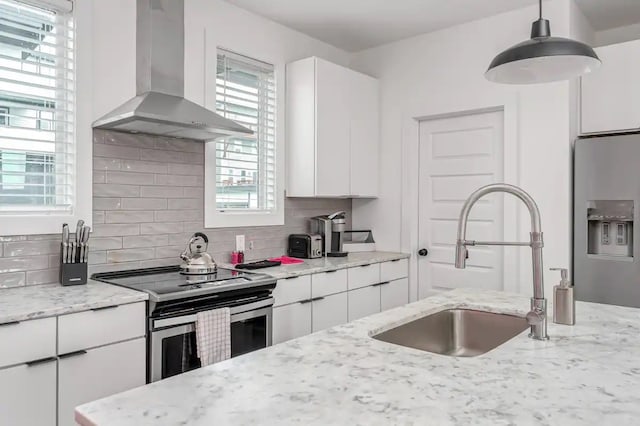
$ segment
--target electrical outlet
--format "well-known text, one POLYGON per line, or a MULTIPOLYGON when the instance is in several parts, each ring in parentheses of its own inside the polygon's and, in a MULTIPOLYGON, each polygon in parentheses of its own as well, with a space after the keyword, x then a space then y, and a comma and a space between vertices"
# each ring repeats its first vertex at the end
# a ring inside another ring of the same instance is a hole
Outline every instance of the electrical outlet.
POLYGON ((253 250, 254 248, 254 243, 253 241, 249 241, 249 250, 253 250))
POLYGON ((236 235, 236 251, 245 251, 245 236, 243 235, 236 235))

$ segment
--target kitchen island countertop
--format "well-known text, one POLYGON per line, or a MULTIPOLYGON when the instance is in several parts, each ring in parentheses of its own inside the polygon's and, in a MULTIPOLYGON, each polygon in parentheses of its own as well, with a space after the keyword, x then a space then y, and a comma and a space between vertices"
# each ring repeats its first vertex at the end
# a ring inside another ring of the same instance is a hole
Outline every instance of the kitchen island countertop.
POLYGON ((577 326, 549 325, 550 341, 534 341, 524 332, 494 350, 476 357, 460 358, 438 355, 374 340, 369 336, 428 314, 454 307, 460 307, 521 315, 528 311, 529 297, 490 291, 459 289, 349 323, 80 406, 76 410, 76 419, 82 425, 244 425, 278 424, 365 425, 409 424, 424 425, 637 425, 640 413, 640 309, 577 302, 577 326))

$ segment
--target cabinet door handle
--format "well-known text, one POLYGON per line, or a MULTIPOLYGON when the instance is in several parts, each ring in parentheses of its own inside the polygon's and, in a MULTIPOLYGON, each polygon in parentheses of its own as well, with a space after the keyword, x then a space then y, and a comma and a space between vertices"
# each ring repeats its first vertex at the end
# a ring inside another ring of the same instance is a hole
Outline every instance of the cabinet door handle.
POLYGON ((20 324, 20 321, 11 321, 13 322, 8 322, 0 324, 0 327, 16 325, 20 324))
POLYGON ((398 262, 402 259, 393 259, 395 260, 391 260, 391 262, 398 262))
POLYGON ((77 351, 61 355, 59 355, 60 360, 61 359, 64 359, 82 355, 87 354, 87 351, 85 350, 80 350, 78 351, 77 351))
POLYGON ((310 303, 314 300, 312 299, 305 299, 307 300, 303 300, 299 302, 301 304, 305 304, 310 303))
POLYGON ((364 264, 366 265, 362 265, 359 267, 365 268, 371 266, 371 264, 364 264))
POLYGON ((52 357, 54 356, 32 361, 25 363, 27 367, 31 367, 34 366, 51 362, 56 360, 56 357, 52 357))
POLYGON ((371 285, 371 287, 376 287, 388 284, 391 282, 387 281, 385 282, 383 282, 371 285))
POLYGON ((338 271, 336 270, 328 270, 330 271, 325 271, 326 274, 334 273, 338 271))
POLYGON ((111 305, 107 306, 101 307, 91 309, 91 311, 99 311, 113 309, 118 308, 119 305, 111 305))
POLYGON ((287 280, 298 278, 298 276, 292 276, 288 277, 283 278, 287 280))
POLYGON ((312 298, 311 301, 313 302, 325 299, 325 297, 315 297, 317 298, 312 298))

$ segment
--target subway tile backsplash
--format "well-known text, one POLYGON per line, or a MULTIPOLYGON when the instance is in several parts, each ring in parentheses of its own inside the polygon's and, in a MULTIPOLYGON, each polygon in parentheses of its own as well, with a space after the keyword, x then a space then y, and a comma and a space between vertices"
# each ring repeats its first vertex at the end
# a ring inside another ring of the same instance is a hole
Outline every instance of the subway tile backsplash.
MULTIPOLYGON (((286 239, 289 234, 307 232, 309 217, 341 210, 347 211, 348 229, 351 221, 351 199, 285 199, 285 226, 211 229, 204 229, 204 147, 203 143, 144 135, 136 135, 94 130, 93 233, 91 238, 90 273, 114 270, 179 264, 179 256, 190 236, 197 231, 204 231, 210 238, 209 251, 218 262, 226 262, 235 246, 235 235, 245 234, 247 243, 247 261, 285 254, 286 239), (250 240, 254 248, 248 249, 250 240)), ((58 263, 59 235, 16 236, 0 237, 0 288, 51 283, 58 280, 58 263)))

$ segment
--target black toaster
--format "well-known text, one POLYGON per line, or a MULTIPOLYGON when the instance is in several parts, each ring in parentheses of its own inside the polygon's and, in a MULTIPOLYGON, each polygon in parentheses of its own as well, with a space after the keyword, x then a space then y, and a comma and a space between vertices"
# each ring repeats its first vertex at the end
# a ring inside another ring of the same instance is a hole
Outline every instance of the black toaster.
POLYGON ((301 258, 318 258, 322 257, 322 238, 320 235, 306 234, 290 234, 288 240, 288 254, 290 257, 301 258))

